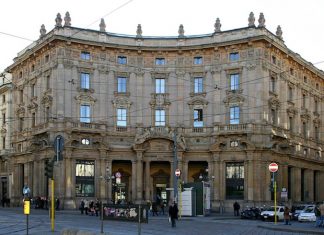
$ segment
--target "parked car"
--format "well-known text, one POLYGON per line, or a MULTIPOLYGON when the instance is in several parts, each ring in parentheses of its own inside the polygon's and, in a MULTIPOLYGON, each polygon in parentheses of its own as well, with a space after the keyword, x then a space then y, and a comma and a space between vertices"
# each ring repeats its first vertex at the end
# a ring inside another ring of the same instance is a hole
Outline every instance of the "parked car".
POLYGON ((241 212, 241 219, 260 219, 261 217, 261 211, 260 209, 255 207, 251 207, 246 209, 241 212))
MULTIPOLYGON (((261 213, 261 218, 263 221, 270 220, 274 221, 275 215, 275 207, 273 206, 271 207, 266 209, 262 212, 261 213)), ((276 212, 277 220, 283 220, 284 218, 284 206, 277 206, 276 208, 276 212)))
POLYGON ((308 207, 307 209, 300 213, 300 215, 298 217, 298 221, 301 222, 307 221, 308 222, 312 222, 316 221, 315 211, 314 213, 315 206, 311 206, 313 207, 308 207))
POLYGON ((292 219, 294 220, 298 220, 298 216, 299 216, 301 212, 305 211, 307 208, 314 207, 314 205, 310 204, 302 204, 304 205, 299 205, 294 207, 292 219))

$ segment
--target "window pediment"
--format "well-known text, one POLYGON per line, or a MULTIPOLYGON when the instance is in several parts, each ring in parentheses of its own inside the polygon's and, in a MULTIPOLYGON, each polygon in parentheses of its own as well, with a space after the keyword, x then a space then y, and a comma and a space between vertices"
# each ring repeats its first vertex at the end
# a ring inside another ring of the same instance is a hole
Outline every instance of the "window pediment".
POLYGON ((79 101, 80 102, 85 102, 94 103, 98 100, 96 99, 90 95, 86 94, 81 94, 77 96, 75 96, 75 99, 79 101))
POLYGON ((244 98, 243 96, 235 93, 233 93, 228 95, 224 98, 223 103, 227 106, 228 106, 233 103, 237 104, 239 105, 243 103, 245 99, 244 98))
POLYGON ((190 101, 189 100, 187 104, 190 106, 202 105, 206 106, 204 105, 208 105, 208 101, 202 97, 198 96, 193 97, 190 101))
POLYGON ((130 107, 132 103, 129 99, 128 97, 115 97, 112 101, 113 104, 115 108, 118 107, 125 106, 123 107, 128 107, 128 108, 130 107))

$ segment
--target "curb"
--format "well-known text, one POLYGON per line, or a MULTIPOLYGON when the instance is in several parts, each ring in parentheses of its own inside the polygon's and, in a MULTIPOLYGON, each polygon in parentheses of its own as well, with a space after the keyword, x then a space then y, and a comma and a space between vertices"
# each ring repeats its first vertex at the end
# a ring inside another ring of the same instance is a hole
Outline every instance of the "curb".
POLYGON ((324 231, 316 231, 308 229, 303 229, 287 227, 288 228, 284 227, 280 226, 280 227, 267 226, 263 225, 259 225, 256 227, 270 230, 286 232, 290 232, 308 234, 324 234, 324 231))

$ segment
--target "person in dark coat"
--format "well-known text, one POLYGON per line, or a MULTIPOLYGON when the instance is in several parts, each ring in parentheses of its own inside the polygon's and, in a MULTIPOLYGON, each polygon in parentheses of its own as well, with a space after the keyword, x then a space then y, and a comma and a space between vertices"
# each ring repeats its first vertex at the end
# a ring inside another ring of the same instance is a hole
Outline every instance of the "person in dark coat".
POLYGON ((239 213, 240 207, 239 203, 235 201, 234 205, 233 203, 234 212, 234 216, 239 216, 239 213))
POLYGON ((178 208, 176 203, 175 202, 171 202, 173 203, 169 206, 169 216, 171 219, 171 225, 172 227, 176 227, 176 219, 178 219, 178 208))
POLYGON ((285 205, 284 212, 284 217, 285 225, 291 225, 290 220, 290 211, 288 207, 286 206, 285 205))

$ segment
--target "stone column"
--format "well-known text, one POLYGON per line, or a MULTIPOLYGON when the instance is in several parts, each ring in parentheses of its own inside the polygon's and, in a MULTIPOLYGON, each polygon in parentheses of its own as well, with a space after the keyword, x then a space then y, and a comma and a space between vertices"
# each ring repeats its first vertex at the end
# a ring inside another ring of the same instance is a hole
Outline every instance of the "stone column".
MULTIPOLYGON (((282 188, 286 188, 287 191, 288 189, 288 165, 286 164, 281 164, 281 167, 279 164, 279 170, 281 174, 281 185, 280 183, 281 188, 278 188, 278 192, 280 190, 281 192, 282 188)), ((288 200, 288 198, 286 199, 281 199, 284 200, 288 200)), ((280 194, 279 195, 280 197, 280 194)))
POLYGON ((143 152, 139 151, 137 153, 137 163, 136 168, 137 166, 136 173, 136 192, 137 196, 136 199, 137 203, 141 203, 143 199, 143 152))
POLYGON ((16 206, 20 205, 21 201, 20 199, 21 199, 23 185, 22 178, 22 164, 14 164, 13 167, 13 175, 12 186, 13 190, 12 191, 12 195, 13 205, 16 206))
POLYGON ((182 176, 183 174, 182 179, 186 184, 188 181, 188 162, 186 159, 184 162, 183 160, 183 165, 182 169, 183 167, 183 171, 182 176))
POLYGON ((137 167, 136 165, 136 161, 132 161, 132 186, 131 184, 132 190, 132 202, 135 202, 136 198, 136 171, 137 167))
POLYGON ((224 161, 220 161, 219 166, 219 196, 220 200, 225 200, 226 198, 226 178, 225 174, 226 168, 226 163, 224 161))
POLYGON ((294 179, 291 186, 292 194, 291 193, 292 199, 292 201, 296 202, 300 202, 301 200, 301 169, 296 167, 294 167, 291 169, 292 173, 292 179, 294 179))
POLYGON ((75 208, 76 206, 75 202, 73 202, 73 192, 75 191, 75 187, 72 170, 72 151, 70 150, 65 150, 64 162, 65 170, 65 181, 64 179, 65 187, 65 193, 64 208, 69 209, 75 208))
POLYGON ((269 166, 270 162, 264 162, 264 166, 266 166, 262 169, 264 169, 265 181, 264 193, 265 197, 264 196, 265 201, 269 202, 270 200, 271 202, 271 196, 272 192, 269 190, 269 186, 271 182, 272 177, 272 173, 268 170, 268 164, 269 166))
MULTIPOLYGON (((213 163, 214 165, 213 170, 215 178, 213 182, 213 189, 214 187, 213 194, 213 201, 220 200, 220 164, 219 160, 214 160, 213 163)), ((214 153, 214 157, 215 159, 215 155, 214 153)))
POLYGON ((150 162, 151 161, 147 160, 145 162, 145 199, 146 201, 150 200, 150 180, 151 176, 150 175, 150 162))
POLYGON ((107 190, 105 181, 107 181, 108 173, 106 171, 106 162, 104 156, 100 155, 102 154, 100 152, 99 167, 99 196, 101 201, 105 200, 103 199, 107 200, 108 196, 107 194, 107 190))
POLYGON ((249 201, 253 201, 254 199, 254 193, 253 195, 254 187, 253 174, 254 170, 253 165, 253 161, 249 160, 247 161, 246 161, 244 165, 245 171, 245 176, 244 176, 246 180, 245 179, 244 188, 247 189, 243 191, 245 191, 244 199, 249 201))
POLYGON ((313 170, 307 169, 305 169, 304 176, 305 184, 304 182, 305 188, 305 196, 304 201, 314 201, 314 175, 313 170))
MULTIPOLYGON (((110 203, 112 199, 112 180, 105 180, 105 183, 106 187, 105 187, 107 190, 107 199, 110 203)), ((107 160, 106 162, 105 160, 105 165, 107 169, 107 171, 110 177, 112 174, 112 160, 107 160)))
POLYGON ((323 185, 324 179, 324 171, 317 171, 316 174, 316 189, 317 187, 316 194, 316 201, 324 201, 324 189, 323 185))
POLYGON ((208 177, 210 185, 210 197, 211 201, 212 201, 214 197, 213 193, 214 189, 214 185, 213 184, 214 180, 213 175, 214 177, 214 172, 213 167, 214 169, 213 162, 214 161, 210 160, 208 162, 208 177))
POLYGON ((34 161, 32 162, 33 166, 33 173, 32 171, 33 177, 33 183, 32 187, 33 191, 33 195, 34 197, 36 196, 40 196, 40 189, 39 191, 40 187, 38 186, 40 186, 40 182, 39 181, 41 177, 39 174, 39 161, 34 161))

